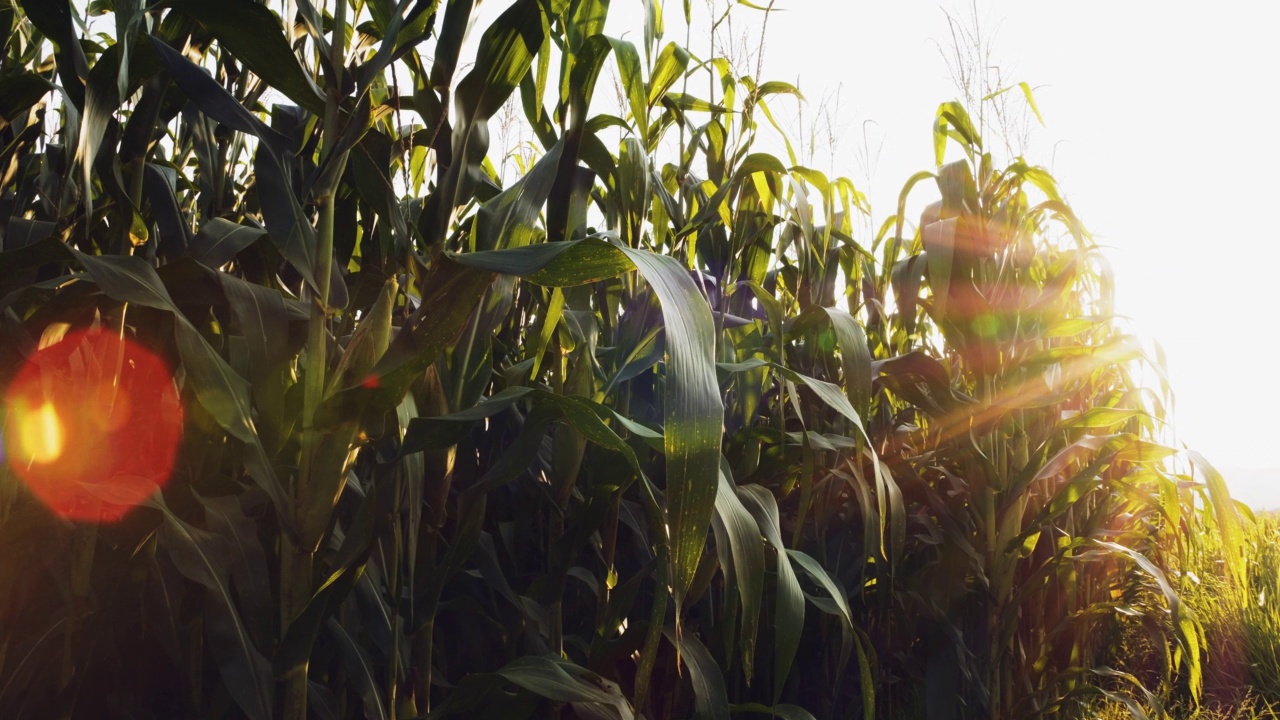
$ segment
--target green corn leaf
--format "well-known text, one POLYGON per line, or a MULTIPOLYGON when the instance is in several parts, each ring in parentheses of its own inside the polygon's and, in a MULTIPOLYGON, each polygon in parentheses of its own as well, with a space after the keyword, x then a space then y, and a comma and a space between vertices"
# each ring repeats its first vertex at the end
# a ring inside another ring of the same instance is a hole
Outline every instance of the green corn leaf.
POLYGON ((819 399, 846 418, 859 430, 859 434, 866 440, 870 442, 861 418, 854 409, 849 399, 839 387, 831 383, 806 376, 784 367, 774 365, 775 371, 792 382, 802 384, 813 390, 819 399))
POLYGON ((418 417, 411 419, 403 437, 401 453, 406 454, 432 449, 442 449, 457 444, 476 422, 493 416, 511 407, 535 391, 528 387, 510 387, 484 399, 472 407, 442 417, 418 417))
MULTIPOLYGON (((434 32, 434 22, 439 0, 401 0, 395 7, 388 3, 383 10, 385 19, 382 40, 375 55, 357 68, 358 83, 361 89, 367 89, 394 59, 403 55, 434 32)), ((372 11, 375 5, 368 5, 372 11)))
POLYGON ((924 226, 921 231, 926 260, 927 275, 932 295, 933 316, 936 322, 941 323, 948 317, 947 313, 951 278, 953 271, 953 254, 956 242, 957 218, 947 218, 924 226))
POLYGON ((1063 430, 1071 428, 1079 428, 1111 430, 1135 418, 1147 415, 1144 411, 1135 409, 1100 407, 1094 407, 1061 421, 1058 425, 1058 429, 1063 430))
POLYGON ((370 720, 386 720, 388 715, 380 689, 379 674, 368 651, 353 639, 348 630, 334 618, 330 618, 325 624, 330 637, 336 642, 347 677, 357 691, 363 703, 364 716, 370 720))
POLYGON ((799 550, 788 549, 786 554, 830 596, 838 610, 838 616, 848 631, 852 632, 853 620, 852 615, 843 589, 836 585, 821 565, 811 557, 799 550))
MULTIPOLYGON (((1133 674, 1115 669, 1108 666, 1090 668, 1090 673, 1102 677, 1121 681, 1138 692, 1144 699, 1147 707, 1153 711, 1156 717, 1166 717, 1163 706, 1159 698, 1152 692, 1133 674)), ((1120 702, 1127 707, 1136 720, 1149 720, 1148 714, 1134 700, 1128 693, 1100 690, 1104 696, 1114 701, 1120 702)))
POLYGON ((690 682, 693 688, 696 717, 700 720, 728 720, 730 711, 724 679, 719 666, 705 645, 691 633, 680 636, 674 627, 669 626, 662 631, 668 640, 681 649, 681 657, 689 673, 690 682))
POLYGON ((934 146, 936 163, 940 167, 944 164, 946 141, 949 138, 956 140, 967 153, 981 152, 982 146, 981 136, 973 125, 969 115, 963 104, 957 101, 949 101, 939 105, 936 115, 934 129, 934 146))
POLYGON ((564 308, 564 293, 561 288, 555 287, 550 290, 548 301, 535 342, 530 350, 529 357, 532 361, 529 377, 534 380, 538 377, 544 357, 562 317, 564 308))
POLYGON ((249 380, 256 384, 264 382, 272 371, 280 368, 293 354, 289 341, 289 325, 290 317, 284 296, 277 290, 247 282, 229 274, 217 273, 217 277, 227 298, 242 335, 246 341, 246 348, 249 359, 249 380))
MULTIPOLYGON (((714 327, 709 309, 685 268, 675 259, 646 252, 583 240, 574 245, 557 243, 490 253, 484 260, 487 269, 505 272, 530 272, 530 280, 539 281, 537 271, 544 271, 571 246, 613 252, 630 261, 653 288, 662 305, 667 350, 664 442, 667 468, 667 502, 672 592, 679 608, 701 559, 715 505, 723 411, 708 338, 714 337, 714 327)), ((459 261, 473 264, 480 253, 453 256, 459 261)))
POLYGON ((1193 614, 1185 608, 1179 595, 1168 580, 1164 572, 1143 553, 1118 543, 1094 539, 1094 544, 1114 554, 1128 557, 1146 574, 1155 581, 1163 594, 1173 620, 1175 634, 1184 651, 1183 661, 1187 667, 1191 694, 1194 701, 1198 702, 1203 684, 1203 669, 1200 648, 1201 633, 1193 614))
POLYGON ((18 4, 29 21, 52 43, 59 79, 73 105, 78 109, 84 108, 84 84, 82 78, 88 74, 87 59, 75 33, 73 21, 75 14, 70 0, 18 0, 18 4))
MULTIPOLYGON (((286 169, 276 154, 270 151, 264 142, 256 154, 254 166, 257 173, 258 194, 263 210, 263 219, 270 237, 282 254, 303 276, 313 289, 319 288, 316 273, 320 266, 318 237, 300 201, 291 188, 286 169)), ((329 308, 344 309, 348 301, 347 291, 339 263, 333 262, 331 266, 328 299, 329 308)))
POLYGON ((635 268, 634 263, 615 246, 600 238, 591 237, 579 240, 539 244, 499 251, 452 254, 448 256, 459 265, 494 272, 524 277, 532 282, 549 287, 567 287, 586 284, 617 276, 635 268))
POLYGON ((741 643, 744 672, 749 684, 753 675, 755 650, 765 573, 762 535, 756 521, 738 497, 727 459, 722 456, 718 488, 715 504, 715 523, 721 530, 716 534, 718 547, 722 536, 729 546, 727 554, 721 549, 721 566, 730 570, 729 574, 734 579, 741 602, 741 643))
POLYGON ((662 104, 669 108, 675 108, 681 111, 715 113, 726 113, 730 110, 724 106, 690 94, 669 91, 662 96, 662 104))
POLYGON ((709 339, 714 338, 714 326, 709 308, 684 267, 673 258, 628 248, 622 249, 653 289, 662 306, 667 356, 664 405, 667 482, 666 498, 671 549, 671 588, 679 608, 702 556, 717 492, 723 412, 709 339))
POLYGON ((205 222, 188 247, 186 255, 214 270, 230 261, 240 252, 268 234, 264 229, 238 224, 223 218, 213 218, 205 222))
POLYGON ((673 42, 664 47, 655 61, 653 69, 650 76, 646 110, 653 107, 685 73, 689 60, 689 55, 687 50, 673 42))
POLYGON ((542 45, 543 26, 541 19, 542 9, 537 2, 530 0, 519 0, 493 22, 481 37, 474 68, 459 82, 456 92, 460 114, 467 119, 488 119, 497 112, 528 71, 533 57, 542 45))
POLYGON ((873 375, 893 391, 916 406, 940 417, 945 417, 960 405, 971 401, 953 389, 948 371, 938 359, 924 353, 917 351, 872 362, 873 375))
POLYGON ((265 5, 248 0, 223 0, 217 3, 209 3, 202 0, 168 0, 168 4, 175 9, 194 18, 212 32, 222 46, 273 87, 304 108, 317 115, 323 115, 325 103, 323 94, 297 60, 284 35, 279 20, 265 5))
MULTIPOLYGON (((978 189, 969 160, 958 160, 939 167, 937 185, 942 198, 942 218, 949 219, 956 216, 972 215, 979 206, 978 189)), ((970 218, 965 217, 966 222, 970 218)))
POLYGON ((1230 496, 1226 481, 1218 470, 1199 452, 1188 450, 1187 455, 1205 480, 1219 534, 1222 540, 1223 548, 1222 552, 1229 575, 1235 588, 1243 592, 1247 586, 1248 572, 1244 541, 1245 536, 1242 522, 1236 509, 1234 500, 1230 496))
POLYGON ((864 330, 854 317, 847 312, 837 308, 812 306, 797 317, 792 326, 792 332, 798 332, 819 325, 829 324, 835 335, 840 349, 846 396, 856 415, 862 417, 869 411, 871 399, 872 369, 871 354, 864 330))
POLYGON ((255 425, 264 448, 273 456, 284 439, 285 423, 286 387, 283 381, 290 362, 301 348, 299 343, 290 342, 290 309, 283 295, 277 290, 250 283, 225 273, 215 273, 230 306, 241 336, 245 341, 251 394, 260 422, 255 425))
POLYGON ((202 69, 162 41, 152 35, 151 45, 164 68, 175 83, 204 114, 234 130, 259 137, 278 152, 284 152, 287 141, 247 109, 202 69))
POLYGON ((609 37, 608 41, 611 45, 620 75, 622 86, 626 93, 637 133, 642 138, 648 138, 648 106, 645 85, 642 75, 639 55, 634 45, 627 41, 609 37))
POLYGON ((738 497, 755 518, 765 538, 776 551, 776 575, 774 634, 774 656, 775 660, 773 697, 775 704, 780 698, 799 647, 805 612, 804 595, 790 560, 787 549, 782 540, 778 507, 772 493, 759 485, 747 485, 737 488, 738 497))
MULTIPOLYGON (((101 54, 90 71, 85 83, 85 99, 75 157, 82 163, 82 180, 88 187, 94 162, 113 116, 122 103, 148 79, 161 71, 162 66, 150 44, 140 44, 130 53, 130 43, 126 35, 101 54)), ((119 4, 122 8, 130 5, 137 0, 121 0, 119 4)), ((92 194, 84 198, 92 214, 92 194)), ((122 10, 117 7, 116 18, 121 18, 122 10)))
POLYGON ((564 146, 563 137, 524 175, 508 188, 483 204, 477 214, 475 229, 475 248, 481 251, 490 251, 530 245, 537 239, 538 230, 535 224, 552 191, 564 146))
POLYGON ((477 0, 451 0, 446 2, 441 28, 437 37, 434 59, 431 68, 430 83, 432 90, 446 90, 453 86, 453 79, 459 60, 460 51, 466 35, 477 0))
POLYGON ((363 382, 389 347, 392 328, 392 317, 399 288, 397 280, 393 277, 384 282, 375 302, 362 313, 362 320, 343 350, 337 366, 334 370, 325 395, 330 395, 345 387, 363 382))
POLYGON ((801 100, 805 99, 803 93, 794 85, 790 83, 779 81, 766 81, 758 86, 756 93, 757 97, 762 98, 777 94, 786 94, 791 95, 801 100))
MULTIPOLYGON (((504 411, 527 399, 533 402, 535 411, 546 423, 562 418, 591 442, 621 454, 638 477, 645 474, 632 448, 604 423, 602 418, 614 416, 606 408, 585 397, 563 395, 527 387, 511 387, 483 400, 470 408, 441 417, 419 417, 411 419, 405 433, 401 451, 401 456, 421 451, 448 447, 460 441, 475 423, 504 411)), ((659 438, 662 436, 636 425, 627 425, 659 438)), ((497 482, 507 482, 509 478, 497 482)))
POLYGON ((537 695, 559 702, 594 703, 609 706, 626 705, 626 700, 619 694, 610 693, 602 689, 599 682, 592 682, 594 674, 566 660, 547 656, 530 655, 519 658, 498 670, 497 674, 509 681, 537 695))
MULTIPOLYGON (((1119 434, 1110 436, 1088 436, 1101 440, 1095 455, 1085 455, 1086 461, 1081 469, 1068 478, 1064 478, 1056 488, 1050 501, 1043 508, 1040 517, 1028 524, 1028 528, 1037 528, 1043 520, 1055 518, 1065 512, 1069 512, 1080 499, 1101 485, 1100 472, 1126 447, 1132 447, 1137 441, 1132 435, 1119 434)), ((1052 478, 1057 480, 1056 473, 1048 474, 1044 469, 1037 476, 1042 479, 1052 478)), ((1088 444, 1072 445, 1079 450, 1092 449, 1088 444)), ((1050 463, 1056 463, 1066 458, 1061 453, 1050 463)))
POLYGON ((987 102, 1011 90, 1015 87, 1019 88, 1022 92, 1025 100, 1035 116, 1041 125, 1045 125, 1045 122, 1035 102, 1033 90, 1029 84, 1024 81, 1012 86, 1006 86, 998 89, 990 93, 982 98, 982 102, 987 102))
MULTIPOLYGON (((484 175, 482 166, 489 146, 488 121, 502 106, 529 71, 534 56, 542 46, 543 33, 542 10, 538 0, 517 0, 488 27, 479 41, 475 65, 459 83, 455 92, 457 123, 453 133, 452 161, 438 191, 448 204, 437 216, 437 227, 430 229, 443 236, 448 216, 452 209, 466 204, 484 175)), ((450 20, 447 8, 446 23, 450 20)))
POLYGON ((864 329, 849 313, 835 308, 823 308, 830 318, 841 348, 841 359, 845 378, 846 392, 855 412, 861 417, 870 412, 872 389, 871 355, 864 329))

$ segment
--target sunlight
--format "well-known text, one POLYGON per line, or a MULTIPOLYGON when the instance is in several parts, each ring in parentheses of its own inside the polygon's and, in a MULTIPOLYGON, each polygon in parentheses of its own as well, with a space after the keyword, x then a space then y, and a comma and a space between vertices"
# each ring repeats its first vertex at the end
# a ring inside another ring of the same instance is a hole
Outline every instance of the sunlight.
POLYGON ((38 408, 26 414, 21 407, 17 411, 20 417, 25 414, 25 418, 19 420, 17 438, 19 452, 14 455, 17 459, 27 458, 29 464, 47 464, 53 462, 61 455, 64 445, 64 434, 57 412, 52 403, 46 402, 38 408))

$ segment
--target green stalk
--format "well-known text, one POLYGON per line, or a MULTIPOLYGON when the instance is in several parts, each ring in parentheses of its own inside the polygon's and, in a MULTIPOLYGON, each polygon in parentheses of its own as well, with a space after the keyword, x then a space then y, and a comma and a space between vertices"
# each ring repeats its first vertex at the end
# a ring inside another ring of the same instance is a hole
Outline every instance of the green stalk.
POLYGON ((566 568, 562 570, 559 562, 554 559, 564 534, 564 522, 561 508, 565 506, 567 502, 562 505, 558 505, 550 516, 547 543, 547 561, 553 582, 552 587, 554 593, 549 609, 551 625, 550 630, 550 640, 551 650, 560 656, 565 657, 563 645, 563 607, 564 577, 566 568))
MULTIPOLYGON (((312 496, 315 486, 313 475, 319 468, 313 466, 322 435, 314 427, 315 414, 322 401, 327 381, 327 325, 334 239, 334 198, 336 187, 319 188, 315 201, 319 209, 317 264, 315 271, 316 291, 311 302, 304 386, 301 459, 298 478, 293 488, 293 511, 298 522, 304 521, 309 507, 319 499, 312 496)), ((299 526, 300 538, 284 537, 281 549, 281 633, 304 610, 312 594, 313 538, 309 537, 308 528, 299 526)), ((307 662, 289 671, 283 679, 283 717, 287 720, 307 720, 307 662)), ((328 86, 322 140, 322 159, 331 154, 339 136, 337 126, 341 88, 336 76, 328 86)), ((331 58, 332 68, 344 68, 346 0, 338 0, 335 6, 331 58)))
MULTIPOLYGON (((447 518, 447 508, 457 453, 457 445, 446 449, 424 453, 425 480, 423 490, 424 513, 418 530, 417 569, 418 577, 439 572, 439 551, 440 537, 447 518)), ((414 698, 417 711, 420 715, 428 715, 431 709, 431 693, 433 670, 435 617, 441 586, 432 577, 423 593, 424 598, 420 620, 415 608, 414 625, 419 627, 412 639, 410 667, 414 668, 414 698)), ((448 404, 436 368, 432 365, 424 374, 418 407, 421 414, 428 417, 448 414, 448 404)))
MULTIPOLYGON (((403 533, 400 502, 402 498, 401 475, 396 472, 396 500, 392 518, 391 560, 388 564, 390 597, 401 598, 401 581, 400 568, 403 533)), ((401 616, 398 611, 391 614, 391 648, 388 672, 386 680, 386 709, 389 720, 397 720, 397 684, 400 672, 399 660, 402 629, 400 625, 401 616)))
POLYGON ((803 529, 812 500, 814 464, 814 453, 806 434, 802 443, 802 465, 799 482, 801 492, 796 524, 793 530, 791 541, 792 546, 798 548, 803 536, 803 529))
MULTIPOLYGON (((281 637, 295 618, 303 611, 310 597, 311 585, 311 555, 294 537, 282 537, 280 552, 281 571, 280 582, 281 606, 281 637)), ((280 680, 282 695, 281 699, 283 711, 282 717, 288 720, 304 720, 307 716, 307 663, 298 667, 290 668, 280 680)))
MULTIPOLYGON (((307 510, 316 499, 312 494, 315 484, 313 475, 317 470, 314 463, 322 435, 314 428, 314 416, 323 396, 326 379, 327 359, 326 355, 327 309, 333 240, 334 205, 330 196, 317 198, 320 208, 317 292, 311 306, 304 387, 303 436, 298 480, 293 489, 293 509, 297 523, 305 522, 307 510)), ((285 537, 282 549, 281 604, 281 623, 282 633, 305 608, 312 594, 312 569, 314 548, 307 538, 307 529, 299 526, 302 537, 285 537)), ((306 668, 306 664, 292 670, 285 678, 285 718, 292 720, 306 720, 306 668)))
POLYGON ((431 616, 412 638, 413 648, 414 667, 418 669, 414 684, 414 695, 415 707, 420 715, 429 714, 431 706, 430 687, 432 675, 434 628, 434 615, 431 616))

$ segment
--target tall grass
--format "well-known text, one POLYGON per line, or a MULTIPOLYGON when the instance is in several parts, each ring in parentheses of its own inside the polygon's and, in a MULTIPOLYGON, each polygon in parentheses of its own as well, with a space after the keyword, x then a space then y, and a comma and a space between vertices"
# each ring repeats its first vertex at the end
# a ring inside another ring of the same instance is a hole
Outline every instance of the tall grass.
POLYGON ((1187 570, 1194 578, 1187 594, 1187 601, 1200 616, 1205 627, 1208 652, 1206 659, 1206 695, 1208 704, 1230 708, 1250 700, 1260 703, 1280 703, 1280 625, 1280 607, 1275 596, 1280 589, 1280 519, 1268 512, 1245 524, 1244 541, 1247 560, 1247 585, 1242 588, 1235 586, 1226 570, 1221 544, 1210 540, 1200 545, 1187 570))

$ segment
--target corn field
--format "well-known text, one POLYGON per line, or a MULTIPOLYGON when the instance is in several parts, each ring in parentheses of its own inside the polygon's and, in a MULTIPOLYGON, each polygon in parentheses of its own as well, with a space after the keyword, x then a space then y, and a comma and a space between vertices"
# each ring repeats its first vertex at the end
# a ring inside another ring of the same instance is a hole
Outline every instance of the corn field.
POLYGON ((944 101, 932 121, 936 165, 905 180, 897 210, 868 234, 870 207, 853 182, 759 150, 756 137, 779 132, 771 106, 799 99, 794 85, 750 77, 667 36, 690 6, 644 0, 645 26, 629 40, 604 34, 610 0, 516 0, 480 27, 476 0, 0 0, 0 387, 4 387, 0 500, 0 713, 5 718, 691 718, 1075 718, 1104 702, 1142 719, 1198 707, 1216 676, 1205 623, 1188 597, 1256 597, 1259 584, 1251 521, 1209 464, 1169 438, 1159 367, 1115 320, 1104 258, 1049 172, 1028 159, 995 157, 964 104, 944 101), (522 112, 537 148, 511 181, 496 170, 490 125, 505 107, 522 112), (605 108, 603 78, 617 76, 622 106, 605 108), (921 217, 904 217, 909 198, 931 200, 921 217))

